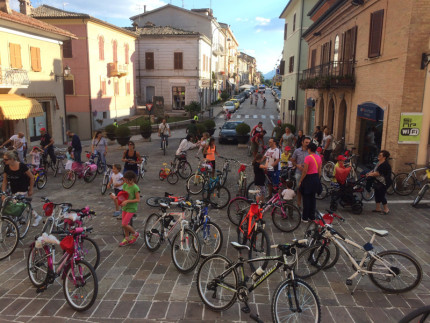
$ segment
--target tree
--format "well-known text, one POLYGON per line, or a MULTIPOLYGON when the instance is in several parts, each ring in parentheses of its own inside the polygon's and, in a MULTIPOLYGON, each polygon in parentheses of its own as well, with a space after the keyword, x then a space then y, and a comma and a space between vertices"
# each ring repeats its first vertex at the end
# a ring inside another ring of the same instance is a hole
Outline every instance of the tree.
POLYGON ((190 116, 191 117, 192 117, 197 114, 201 112, 201 107, 200 103, 199 103, 195 101, 191 101, 189 105, 185 105, 184 108, 184 110, 188 112, 190 116))
POLYGON ((264 84, 264 80, 265 81, 263 73, 260 71, 259 70, 260 76, 260 84, 264 84))

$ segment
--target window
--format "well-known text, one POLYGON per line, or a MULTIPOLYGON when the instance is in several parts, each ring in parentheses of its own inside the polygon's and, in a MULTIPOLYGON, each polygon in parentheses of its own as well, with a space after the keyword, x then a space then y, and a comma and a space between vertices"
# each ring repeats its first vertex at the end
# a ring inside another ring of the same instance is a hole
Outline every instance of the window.
POLYGON ((294 71, 294 56, 291 56, 289 59, 289 73, 293 73, 294 71))
POLYGON ((145 68, 148 70, 153 70, 154 68, 154 53, 152 52, 146 52, 145 55, 145 68))
POLYGON ((321 64, 326 64, 330 62, 330 56, 331 46, 331 42, 332 41, 324 43, 321 47, 321 64))
POLYGON ((172 103, 174 111, 175 110, 180 110, 184 109, 185 103, 185 87, 172 87, 172 91, 173 101, 172 103))
POLYGON ((104 79, 102 80, 101 81, 101 86, 100 84, 101 93, 102 95, 106 95, 106 80, 104 79))
POLYGON ((175 52, 174 55, 174 69, 183 69, 183 53, 181 52, 175 52))
POLYGON ((281 60, 280 65, 280 75, 284 75, 285 73, 285 61, 283 60, 281 60))
POLYGON ((72 40, 68 40, 63 42, 63 58, 72 58, 72 40))
POLYGON ((72 80, 68 80, 64 79, 64 91, 66 95, 74 95, 74 81, 72 80))
POLYGON ((339 61, 339 44, 340 42, 338 34, 337 36, 336 34, 334 48, 334 52, 333 56, 334 66, 337 66, 337 62, 339 61))
POLYGON ((104 59, 104 40, 103 36, 99 36, 98 40, 99 48, 99 60, 103 61, 104 59))
POLYGON ((285 23, 284 28, 284 40, 288 39, 287 38, 288 23, 285 23))
POLYGON ((10 63, 12 68, 16 68, 20 69, 22 68, 21 51, 21 46, 17 44, 10 43, 9 45, 10 49, 10 63))
POLYGON ((118 53, 117 48, 118 50, 118 45, 116 40, 114 40, 113 43, 113 62, 118 62, 118 57, 117 55, 118 53))
POLYGON ((354 61, 355 57, 356 43, 357 27, 353 27, 345 32, 343 35, 342 44, 342 61, 354 61))
POLYGON ((118 96, 119 94, 119 81, 114 81, 114 95, 118 96))
POLYGON ((295 31, 296 23, 296 14, 294 14, 293 19, 293 33, 295 31))
POLYGON ((129 45, 127 44, 123 45, 125 46, 125 64, 129 64, 129 45))
POLYGON ((40 52, 40 48, 32 47, 30 47, 31 63, 31 69, 36 72, 40 72, 41 70, 41 63, 40 52))
POLYGON ((103 112, 103 119, 106 119, 107 117, 107 112, 103 112))
POLYGON ((317 49, 313 49, 311 52, 311 64, 310 68, 314 68, 316 63, 316 59, 317 49))
POLYGON ((379 57, 380 55, 382 36, 383 24, 384 10, 380 10, 372 13, 371 16, 370 29, 369 44, 368 57, 370 58, 379 57))
POLYGON ((126 84, 126 95, 130 95, 131 93, 131 88, 130 81, 127 81, 126 84))

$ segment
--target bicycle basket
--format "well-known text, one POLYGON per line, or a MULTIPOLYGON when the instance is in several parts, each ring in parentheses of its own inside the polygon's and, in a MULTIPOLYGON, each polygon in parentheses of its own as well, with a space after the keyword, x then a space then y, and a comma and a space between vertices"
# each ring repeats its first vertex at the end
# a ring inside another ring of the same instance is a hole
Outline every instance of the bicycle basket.
POLYGON ((72 171, 76 172, 81 171, 82 167, 82 165, 78 162, 73 162, 72 165, 71 170, 72 168, 72 171))
POLYGON ((246 169, 246 165, 242 164, 241 164, 238 170, 238 173, 244 172, 246 169))
POLYGON ((5 215, 8 215, 14 217, 20 217, 26 207, 26 204, 24 203, 9 201, 4 207, 3 211, 1 212, 5 215))
POLYGON ((74 240, 72 236, 66 236, 65 238, 61 240, 60 245, 60 246, 62 249, 64 251, 70 254, 73 254, 74 250, 74 240))
POLYGON ((46 214, 44 215, 48 217, 52 215, 54 208, 54 204, 51 202, 47 203, 46 202, 43 206, 43 209, 45 213, 46 214))

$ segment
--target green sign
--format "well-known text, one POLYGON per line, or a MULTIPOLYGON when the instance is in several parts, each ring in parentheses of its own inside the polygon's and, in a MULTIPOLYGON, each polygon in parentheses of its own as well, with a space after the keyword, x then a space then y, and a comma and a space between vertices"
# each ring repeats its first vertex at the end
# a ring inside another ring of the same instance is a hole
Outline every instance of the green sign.
POLYGON ((398 143, 409 143, 418 144, 420 140, 421 129, 422 123, 422 113, 401 113, 399 136, 398 143))

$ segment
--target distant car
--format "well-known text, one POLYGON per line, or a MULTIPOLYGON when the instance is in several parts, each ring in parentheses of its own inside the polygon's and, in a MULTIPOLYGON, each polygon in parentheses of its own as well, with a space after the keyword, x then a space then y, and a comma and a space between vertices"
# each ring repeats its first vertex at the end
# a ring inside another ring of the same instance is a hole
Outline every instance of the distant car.
POLYGON ((240 102, 238 99, 233 98, 229 100, 233 102, 234 102, 236 107, 236 110, 238 110, 240 106, 241 103, 240 102))
POLYGON ((225 113, 229 112, 234 113, 236 109, 236 107, 235 103, 231 101, 226 101, 228 102, 225 102, 222 108, 225 113))
POLYGON ((243 103, 245 100, 245 96, 242 94, 237 95, 233 96, 233 98, 239 100, 240 103, 243 103))
POLYGON ((261 84, 258 89, 258 92, 261 93, 265 93, 266 89, 266 86, 263 84, 261 84))
POLYGON ((219 143, 221 144, 227 142, 236 142, 237 140, 236 135, 236 127, 241 123, 243 123, 243 121, 228 121, 224 123, 222 127, 220 127, 219 138, 219 143))
POLYGON ((244 92, 246 96, 246 98, 249 98, 251 94, 251 90, 245 90, 244 92))

